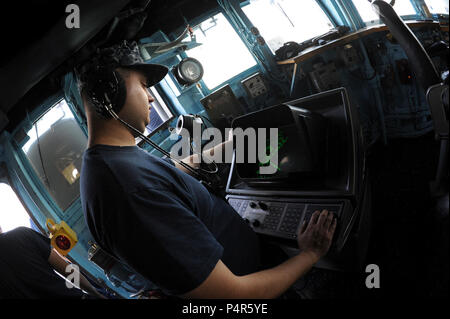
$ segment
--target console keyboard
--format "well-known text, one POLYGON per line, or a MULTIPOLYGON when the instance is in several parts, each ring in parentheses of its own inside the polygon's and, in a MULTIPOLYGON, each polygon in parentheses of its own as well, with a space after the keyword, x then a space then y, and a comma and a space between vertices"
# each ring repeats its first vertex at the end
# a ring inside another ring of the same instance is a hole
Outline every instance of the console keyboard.
POLYGON ((312 215, 316 210, 321 211, 325 209, 333 213, 335 217, 339 219, 343 210, 343 202, 338 202, 334 203, 330 202, 325 203, 309 202, 305 200, 305 202, 298 202, 263 200, 248 198, 244 198, 229 196, 227 199, 229 203, 252 228, 255 232, 282 238, 291 239, 296 239, 299 228, 303 221, 309 222, 312 215))

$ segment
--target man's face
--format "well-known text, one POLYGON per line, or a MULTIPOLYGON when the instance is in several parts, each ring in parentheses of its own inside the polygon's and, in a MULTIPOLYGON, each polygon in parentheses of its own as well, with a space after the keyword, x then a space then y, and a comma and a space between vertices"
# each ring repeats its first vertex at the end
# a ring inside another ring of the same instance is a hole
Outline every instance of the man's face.
POLYGON ((143 73, 133 70, 127 70, 124 72, 119 69, 118 70, 124 79, 126 87, 127 94, 124 106, 118 115, 125 121, 137 129, 141 132, 144 132, 145 128, 150 123, 150 112, 151 104, 154 100, 146 86, 147 81, 143 73))

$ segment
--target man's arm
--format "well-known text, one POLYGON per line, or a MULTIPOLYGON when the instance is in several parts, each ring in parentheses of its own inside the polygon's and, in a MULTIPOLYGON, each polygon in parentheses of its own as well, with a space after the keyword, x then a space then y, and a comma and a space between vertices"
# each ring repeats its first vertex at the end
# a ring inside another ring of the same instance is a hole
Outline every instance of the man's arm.
POLYGON ((185 298, 204 298, 261 299, 275 298, 279 296, 284 292, 303 275, 308 272, 313 265, 323 256, 328 252, 336 226, 336 219, 333 219, 333 215, 324 210, 320 214, 317 210, 313 215, 308 225, 303 225, 300 230, 298 240, 302 252, 279 265, 273 268, 243 276, 237 276, 232 273, 224 263, 220 260, 206 280, 198 287, 184 295, 185 298))
MULTIPOLYGON (((48 261, 53 268, 60 274, 65 277, 66 277, 71 273, 67 273, 66 270, 67 266, 71 264, 54 249, 52 249, 49 257, 48 261)), ((80 286, 79 288, 87 292, 91 295, 100 298, 105 299, 104 295, 99 294, 98 292, 84 276, 80 272, 80 286)))

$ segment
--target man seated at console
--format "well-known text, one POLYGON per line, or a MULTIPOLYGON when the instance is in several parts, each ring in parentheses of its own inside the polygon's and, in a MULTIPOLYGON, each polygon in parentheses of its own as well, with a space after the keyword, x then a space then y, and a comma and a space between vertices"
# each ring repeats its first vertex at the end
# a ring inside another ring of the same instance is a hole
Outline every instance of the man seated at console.
MULTIPOLYGON (((143 63, 136 44, 125 43, 103 50, 87 65, 79 69, 80 89, 87 117, 89 133, 88 148, 84 154, 81 176, 81 201, 87 224, 95 240, 106 250, 160 287, 166 294, 190 298, 277 298, 310 269, 328 251, 336 226, 336 220, 327 211, 315 212, 308 224, 303 224, 297 236, 301 253, 270 269, 261 269, 259 239, 253 231, 227 203, 210 192, 181 166, 149 154, 135 144, 136 133, 129 125, 142 133, 149 122, 151 104, 154 100, 148 89, 163 79, 167 72, 166 67, 143 63)), ((192 156, 184 161, 193 164, 192 156)))

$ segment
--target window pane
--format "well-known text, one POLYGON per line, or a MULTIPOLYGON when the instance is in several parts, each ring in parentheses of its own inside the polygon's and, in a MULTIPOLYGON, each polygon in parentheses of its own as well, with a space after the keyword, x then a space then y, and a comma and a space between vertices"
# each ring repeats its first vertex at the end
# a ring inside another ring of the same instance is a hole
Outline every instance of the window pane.
POLYGON ((87 144, 87 139, 73 115, 65 100, 63 99, 55 105, 36 122, 35 122, 31 130, 27 133, 30 138, 28 142, 22 148, 40 180, 54 200, 63 211, 67 209, 74 200, 79 197, 79 180, 81 169, 81 162, 82 156, 87 144))
MULTIPOLYGON (((164 102, 154 87, 150 87, 150 93, 155 100, 152 104, 152 107, 150 111, 150 123, 146 126, 144 135, 148 135, 159 129, 161 125, 173 118, 173 115, 164 102)), ((141 139, 137 137, 137 141, 138 143, 141 139)))
POLYGON ((256 61, 247 49, 242 41, 222 14, 217 14, 194 28, 197 42, 203 44, 186 52, 187 55, 198 60, 202 63, 204 70, 203 81, 210 90, 236 75, 256 65, 256 61))
POLYGON ((447 0, 425 0, 425 2, 428 7, 430 12, 433 13, 438 13, 449 14, 449 1, 447 0))
MULTIPOLYGON (((354 4, 361 16, 361 17, 364 22, 375 21, 379 20, 378 14, 373 10, 372 6, 368 0, 352 0, 354 4)), ((395 11, 401 16, 417 14, 410 0, 396 0, 394 6, 395 11)))
POLYGON ((290 41, 301 42, 315 37, 321 34, 328 32, 333 26, 331 22, 319 6, 315 0, 256 0, 250 2, 250 4, 242 8, 244 12, 251 21, 255 27, 257 27, 271 49, 274 52, 285 43, 290 41))
POLYGON ((0 227, 3 233, 21 226, 31 228, 30 218, 28 214, 20 201, 15 193, 9 185, 0 182, 0 202, 2 206, 0 210, 0 227))

